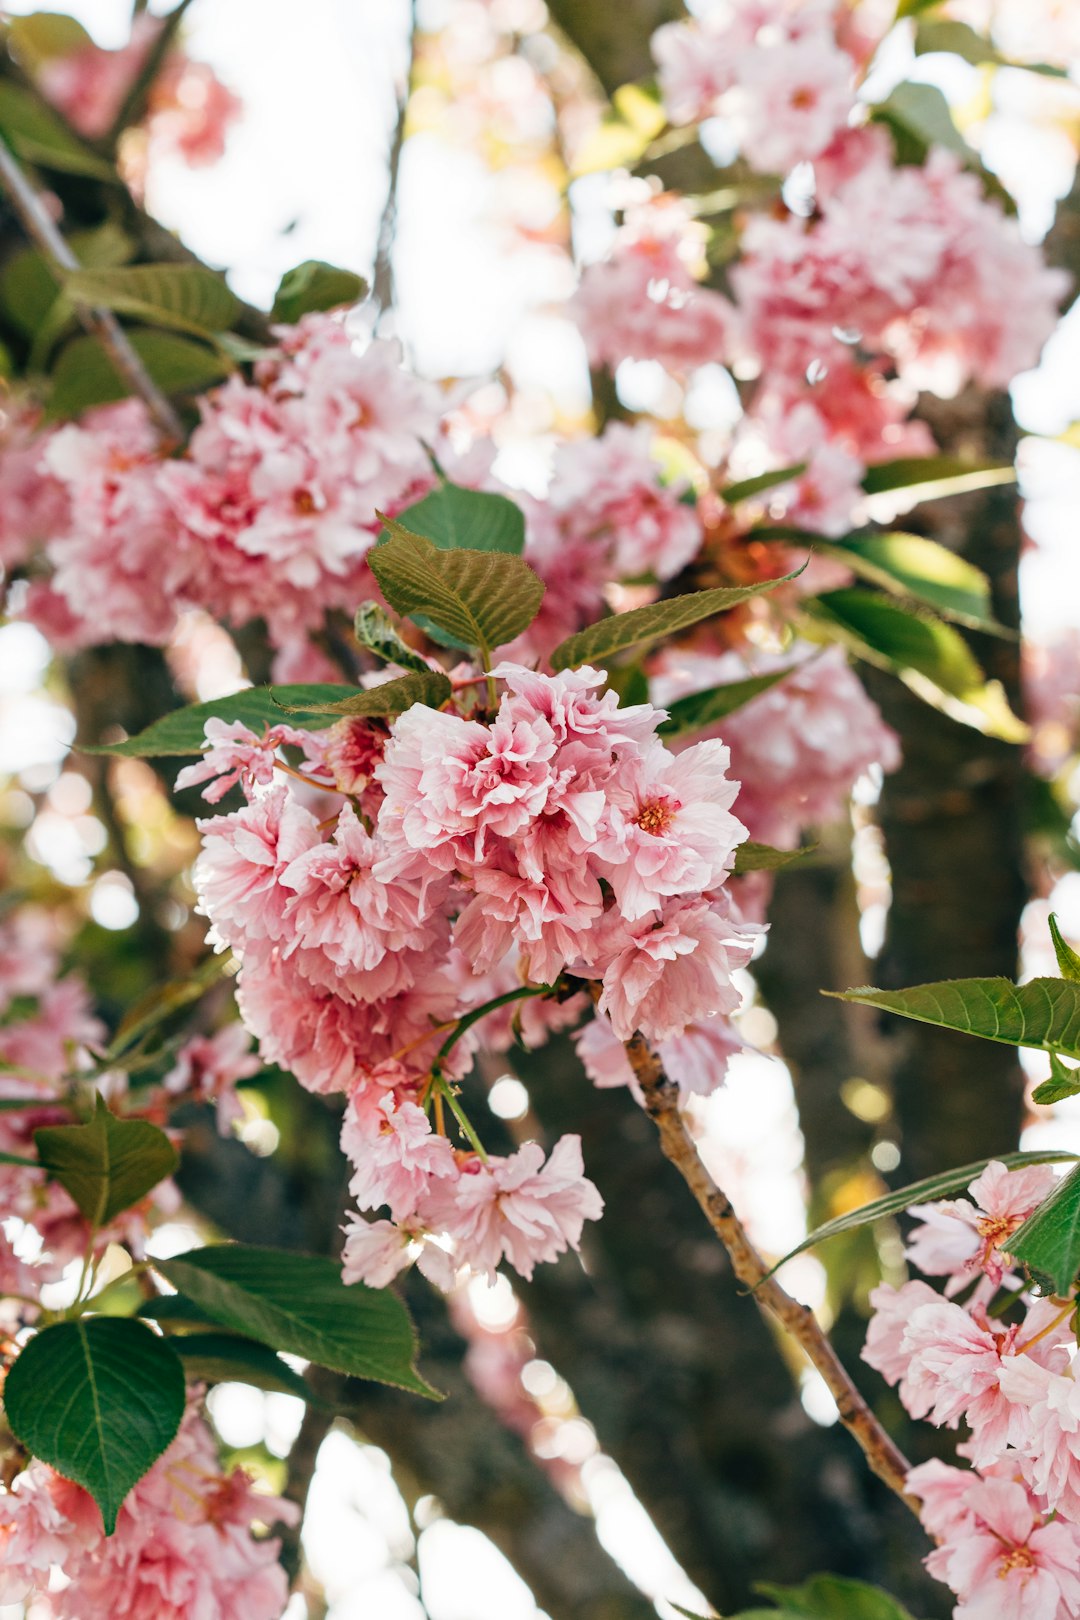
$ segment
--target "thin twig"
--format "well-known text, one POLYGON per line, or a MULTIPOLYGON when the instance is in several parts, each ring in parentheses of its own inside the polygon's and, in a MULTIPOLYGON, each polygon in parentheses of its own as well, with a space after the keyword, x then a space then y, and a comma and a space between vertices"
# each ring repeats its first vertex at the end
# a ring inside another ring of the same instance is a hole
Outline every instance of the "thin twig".
MULTIPOLYGON (((170 403, 151 378, 129 338, 111 311, 73 300, 78 318, 89 333, 98 338, 115 368, 131 391, 143 398, 167 446, 171 447, 183 439, 183 426, 170 403)), ((52 220, 41 198, 30 184, 7 144, 0 138, 0 182, 27 234, 54 269, 62 274, 81 268, 70 247, 52 220)))
MULTIPOLYGON (((106 139, 108 150, 113 151, 125 129, 139 121, 145 112, 153 84, 175 39, 180 23, 192 0, 180 0, 173 10, 161 19, 159 28, 126 94, 106 139)), ((133 14, 133 22, 139 13, 133 14)))
POLYGON ((625 1044, 627 1055, 643 1096, 645 1108, 658 1129, 664 1154, 680 1172, 728 1253, 735 1275, 752 1292, 761 1311, 775 1318, 800 1346, 823 1379, 836 1403, 841 1420, 863 1450, 872 1471, 916 1513, 917 1507, 904 1488, 910 1465, 862 1398, 812 1311, 792 1298, 771 1276, 725 1194, 712 1177, 700 1157, 679 1110, 677 1084, 666 1075, 660 1060, 639 1034, 625 1044))
POLYGON ((393 267, 393 249, 396 232, 398 191, 401 156, 404 144, 405 127, 412 90, 415 54, 416 0, 410 0, 408 37, 406 45, 407 58, 401 90, 397 100, 396 116, 387 159, 388 174, 386 195, 379 227, 372 280, 371 297, 378 310, 384 312, 393 306, 395 294, 393 267))

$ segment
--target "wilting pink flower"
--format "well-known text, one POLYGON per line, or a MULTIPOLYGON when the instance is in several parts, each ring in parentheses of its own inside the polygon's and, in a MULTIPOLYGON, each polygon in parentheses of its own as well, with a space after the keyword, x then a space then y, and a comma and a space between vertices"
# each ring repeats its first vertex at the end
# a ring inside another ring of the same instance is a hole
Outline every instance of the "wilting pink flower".
POLYGON ((1056 1178, 1051 1166, 1033 1166, 1011 1171, 998 1161, 992 1161, 968 1189, 974 1203, 959 1199, 912 1206, 909 1212, 922 1218, 922 1224, 913 1231, 906 1252, 911 1262, 928 1275, 949 1275, 946 1293, 951 1295, 965 1287, 974 1271, 981 1269, 995 1287, 1001 1283, 1007 1261, 1007 1240, 1054 1188, 1056 1178))
POLYGON ((226 722, 217 718, 209 718, 205 726, 206 749, 198 763, 183 768, 176 778, 176 789, 180 790, 206 782, 212 784, 203 790, 202 797, 211 803, 219 802, 232 787, 239 784, 250 801, 256 785, 267 785, 273 781, 278 749, 287 744, 303 746, 309 741, 309 734, 288 725, 266 726, 261 738, 242 722, 226 722))

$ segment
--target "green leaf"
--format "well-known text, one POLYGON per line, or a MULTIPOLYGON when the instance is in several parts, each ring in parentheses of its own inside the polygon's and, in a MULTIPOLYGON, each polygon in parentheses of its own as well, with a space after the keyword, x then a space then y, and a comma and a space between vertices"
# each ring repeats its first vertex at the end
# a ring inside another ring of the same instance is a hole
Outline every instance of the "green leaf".
POLYGON ((792 671, 788 668, 703 690, 674 701, 668 705, 668 719, 660 724, 658 731, 661 736, 668 737, 694 732, 714 724, 786 678, 792 671))
POLYGON ((375 602, 363 602, 356 612, 354 626, 355 636, 360 645, 385 661, 406 669, 424 673, 430 669, 429 663, 402 638, 383 609, 375 602))
POLYGON ((99 1093, 93 1118, 86 1124, 41 1127, 33 1135, 42 1165, 70 1194, 85 1219, 96 1229, 105 1226, 119 1213, 136 1203, 176 1169, 178 1154, 164 1131, 146 1121, 121 1119, 111 1113, 99 1093))
POLYGON ((1032 1094, 1033 1101, 1040 1105, 1049 1105, 1080 1094, 1080 1069, 1069 1069, 1057 1054, 1052 1052, 1049 1056, 1051 1077, 1035 1088, 1032 1094))
POLYGON ((286 272, 279 284, 270 317, 274 323, 295 324, 305 314, 324 311, 360 302, 367 295, 367 284, 362 276, 322 261, 308 260, 286 272))
POLYGON ((779 1611, 753 1611, 762 1615, 769 1614, 776 1620, 834 1620, 912 1620, 910 1613, 892 1597, 878 1587, 845 1577, 824 1574, 813 1576, 800 1587, 787 1587, 766 1583, 758 1583, 756 1588, 779 1605, 779 1611))
POLYGON ((553 669, 562 670, 605 659, 629 647, 652 644, 706 619, 715 616, 797 577, 802 568, 788 575, 746 586, 713 588, 667 599, 603 619, 558 644, 550 656, 553 669))
POLYGON ((147 758, 190 755, 202 752, 205 745, 204 727, 210 717, 242 722, 257 733, 265 726, 282 724, 282 711, 286 710, 299 728, 315 730, 324 729, 333 723, 334 712, 327 712, 327 705, 346 695, 355 695, 355 689, 331 684, 248 688, 230 696, 176 710, 157 721, 136 736, 117 743, 82 747, 85 753, 147 758))
POLYGON ((7 1152, 0 1152, 0 1163, 41 1168, 39 1160, 26 1156, 14 1154, 7 1152))
POLYGON ((6 23, 8 40, 20 62, 33 71, 52 58, 70 55, 93 43, 90 34, 75 18, 63 13, 41 11, 8 19, 6 23))
POLYGON ((200 1306, 180 1293, 158 1295, 142 1303, 136 1313, 139 1317, 158 1322, 167 1331, 174 1328, 216 1326, 215 1319, 200 1306))
POLYGON ((430 622, 430 632, 452 645, 479 651, 483 656, 522 633, 537 615, 544 592, 544 584, 522 559, 502 553, 460 548, 445 551, 391 519, 384 519, 390 538, 379 542, 368 554, 368 562, 386 599, 397 612, 412 619, 420 615, 430 622))
MULTIPOLYGON (((896 1190, 818 1226, 772 1267, 774 1271, 797 1255, 829 1238, 862 1228, 879 1220, 896 1216, 914 1205, 946 1198, 965 1191, 992 1161, 986 1158, 937 1174, 896 1190)), ((993 1156, 1011 1170, 1037 1164, 1074 1161, 1078 1155, 1066 1151, 1047 1150, 1036 1152, 1011 1152, 993 1156)))
MULTIPOLYGON (((24 335, 34 336, 47 320, 56 321, 54 310, 58 301, 65 305, 68 316, 73 319, 74 313, 69 300, 62 297, 60 280, 53 273, 43 255, 36 248, 28 247, 10 256, 0 272, 0 307, 8 320, 24 335)), ((74 232, 68 237, 68 244, 82 266, 105 267, 123 265, 135 250, 130 237, 113 222, 109 221, 93 230, 74 232)))
POLYGON ((807 469, 808 462, 802 462, 769 471, 729 485, 718 492, 727 505, 732 506, 743 500, 800 477, 807 469))
POLYGON ((185 1382, 183 1366, 171 1346, 136 1319, 99 1316, 46 1327, 28 1342, 9 1373, 4 1390, 6 1417, 13 1433, 27 1451, 88 1491, 100 1508, 106 1533, 112 1535, 123 1499, 173 1441, 185 1408, 185 1382))
POLYGON ((1063 979, 1080 984, 1080 958, 1063 937, 1055 914, 1051 913, 1049 919, 1049 927, 1055 951, 1059 971, 1063 979))
POLYGON ((494 551, 520 556, 525 545, 525 523, 523 510, 514 502, 501 494, 470 489, 445 481, 399 515, 398 521, 411 533, 425 537, 441 549, 464 548, 481 551, 494 551))
POLYGON ((1036 1278, 1048 1280, 1057 1295, 1070 1294, 1080 1265, 1080 1165, 1066 1176, 1008 1240, 1008 1250, 1013 1259, 1022 1262, 1036 1278))
MULTIPOLYGON (((75 417, 92 407, 126 398, 130 391, 97 338, 86 336, 74 339, 63 348, 52 371, 52 388, 46 415, 51 420, 75 417)), ((127 331, 128 338, 154 381, 167 395, 198 393, 224 379, 230 368, 229 362, 211 348, 174 333, 138 328, 127 331)))
POLYGON ((1058 66, 1006 57, 996 50, 989 40, 967 24, 950 19, 920 21, 916 29, 914 47, 917 55, 939 52, 955 54, 974 66, 989 64, 1023 69, 1051 77, 1067 77, 1067 70, 1058 66))
POLYGON ((1037 978, 1018 986, 1003 978, 972 978, 937 982, 895 991, 861 987, 843 992, 822 992, 835 998, 892 1012, 907 1018, 1002 1043, 1050 1051, 1080 1059, 1080 985, 1055 978, 1037 978))
POLYGON ((268 1346, 253 1340, 222 1332, 198 1333, 174 1336, 170 1341, 183 1363, 187 1380, 209 1383, 241 1382, 266 1391, 287 1393, 308 1401, 313 1401, 313 1392, 303 1377, 268 1346))
POLYGON ((877 122, 886 124, 893 133, 897 147, 897 158, 900 163, 922 162, 931 146, 941 146, 961 156, 966 162, 974 159, 975 155, 964 139, 953 120, 948 100, 937 86, 921 82, 906 81, 897 85, 884 101, 871 108, 871 117, 877 122))
POLYGON ((70 271, 64 275, 64 287, 71 299, 198 335, 208 335, 228 328, 238 315, 239 303, 222 276, 201 265, 165 263, 70 271))
POLYGON ((339 1264, 329 1258, 234 1244, 225 1244, 191 1251, 175 1259, 155 1261, 155 1266, 173 1286, 208 1312, 222 1326, 341 1373, 383 1382, 426 1396, 439 1397, 414 1369, 415 1336, 405 1307, 393 1293, 342 1283, 339 1264))
POLYGON ((863 491, 872 495, 903 488, 920 501, 969 492, 1016 482, 1016 471, 1014 463, 992 462, 974 462, 965 458, 943 455, 931 457, 904 458, 878 463, 868 468, 862 482, 863 491))
POLYGON ((1030 735, 1026 726, 1011 710, 999 681, 988 681, 970 649, 958 632, 923 609, 903 605, 879 593, 853 587, 804 600, 802 611, 863 660, 898 675, 921 698, 960 722, 1009 742, 1022 742, 1030 735))
POLYGON ((851 536, 837 543, 818 543, 823 554, 848 564, 855 573, 891 592, 924 603, 944 617, 967 627, 995 633, 1013 635, 994 620, 989 580, 983 572, 937 542, 916 534, 894 532, 851 536))
MULTIPOLYGON (((425 666, 422 671, 412 671, 402 676, 328 704, 316 711, 320 716, 339 719, 345 716, 374 716, 378 717, 399 715, 419 702, 436 709, 451 696, 452 684, 444 673, 425 666)), ((295 712, 283 703, 282 708, 291 713, 295 712)))
POLYGON ((783 850, 752 841, 745 841, 736 848, 733 875, 743 875, 749 872, 764 870, 768 871, 780 869, 800 860, 813 853, 817 846, 813 845, 794 850, 783 850))
POLYGON ((94 153, 73 135, 65 122, 31 91, 7 79, 0 83, 0 131, 20 158, 44 168, 119 184, 115 170, 108 162, 94 153))

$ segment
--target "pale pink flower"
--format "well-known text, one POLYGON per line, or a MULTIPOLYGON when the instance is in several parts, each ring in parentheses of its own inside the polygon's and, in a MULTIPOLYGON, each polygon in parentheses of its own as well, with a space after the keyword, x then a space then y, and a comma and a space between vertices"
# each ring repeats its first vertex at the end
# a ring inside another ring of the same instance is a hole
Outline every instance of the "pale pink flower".
POLYGON ((718 658, 691 652, 669 654, 651 687, 655 699, 667 703, 686 693, 788 666, 789 675, 724 719, 721 732, 730 749, 732 773, 740 782, 738 813, 754 839, 782 847, 795 847, 804 829, 839 819, 844 813, 854 782, 875 764, 888 771, 899 764, 899 743, 837 646, 818 653, 798 646, 782 658, 756 655, 752 669, 734 652, 718 658))
POLYGON ((386 1203, 395 1222, 407 1222, 434 1179, 456 1176, 456 1166, 450 1140, 432 1131, 430 1122, 422 1107, 389 1091, 373 1106, 357 1107, 355 1095, 346 1112, 341 1134, 341 1147, 356 1170, 348 1186, 360 1210, 373 1210, 386 1203))
POLYGON ((970 1515, 926 1561, 928 1569, 951 1588, 960 1601, 953 1612, 958 1620, 1066 1620, 1080 1612, 1080 1577, 1076 1574, 1080 1547, 1080 1537, 1071 1525, 1044 1522, 1025 1487, 1008 1479, 973 1479, 966 1494, 970 1515))
POLYGON ((798 162, 811 160, 829 145, 837 131, 845 127, 855 106, 854 65, 847 53, 837 48, 832 39, 818 35, 763 48, 754 47, 739 55, 735 88, 730 97, 744 155, 753 168, 769 173, 785 174, 798 162))
POLYGON ((203 167, 217 162, 224 154, 228 131, 244 109, 242 100, 220 81, 209 64, 192 60, 182 50, 172 50, 152 85, 147 108, 147 124, 150 143, 151 161, 159 155, 172 154, 190 167, 203 167))
POLYGON ((40 431, 39 416, 32 407, 6 398, 0 406, 0 565, 8 572, 28 561, 38 547, 68 526, 67 499, 62 484, 48 473, 43 458, 50 434, 40 431))
POLYGON ((742 997, 730 978, 735 969, 747 965, 753 950, 752 930, 737 920, 728 902, 679 899, 667 903, 662 912, 604 931, 609 938, 596 940, 595 948, 605 960, 599 1008, 608 1015, 618 1039, 629 1040, 637 1030, 650 1042, 660 1042, 684 1033, 687 1027, 736 1010, 742 997), (612 955, 607 958, 608 939, 612 955))
POLYGON ((904 1347, 904 1336, 907 1324, 914 1311, 923 1306, 935 1306, 940 1303, 940 1295, 926 1283, 914 1279, 897 1288, 881 1283, 870 1293, 869 1300, 872 1310, 861 1358, 882 1375, 890 1385, 896 1385, 905 1375, 911 1358, 904 1347))
POLYGON ((0 1491, 0 1604, 16 1604, 35 1590, 47 1586, 52 1565, 62 1566, 78 1545, 73 1527, 54 1499, 49 1483, 55 1476, 42 1463, 32 1462, 26 1470, 17 1476, 9 1489, 0 1491))
POLYGON ((584 1176, 579 1136, 562 1136, 545 1163, 542 1147, 529 1141, 508 1157, 466 1158, 455 1181, 438 1181, 425 1200, 421 1212, 426 1222, 443 1227, 454 1240, 456 1257, 493 1281, 500 1261, 504 1256, 523 1277, 530 1279, 536 1264, 553 1260, 567 1248, 579 1248, 584 1221, 598 1219, 604 1206, 596 1187, 584 1176))
POLYGON ((1033 1166, 1011 1171, 998 1161, 992 1161, 968 1189, 974 1203, 956 1199, 911 1207, 910 1213, 921 1217, 923 1223, 912 1232, 906 1252, 911 1262, 927 1275, 947 1275, 951 1279, 945 1293, 954 1294, 964 1287, 975 1270, 981 1269, 995 1286, 1000 1285, 1008 1261, 1007 1240, 1052 1190, 1057 1180, 1051 1166, 1033 1166))
POLYGON ((233 786, 240 785, 249 801, 256 785, 266 786, 273 781, 278 751, 285 744, 302 746, 308 743, 310 735, 286 724, 265 727, 261 738, 242 722, 229 722, 211 717, 205 724, 206 748, 197 764, 184 767, 177 776, 175 787, 180 790, 209 781, 201 796, 211 803, 218 803, 233 786))
POLYGON ((321 842, 315 817, 300 805, 284 786, 277 786, 239 811, 197 823, 203 838, 203 848, 192 874, 203 911, 211 919, 217 938, 236 948, 256 939, 281 940, 286 934, 285 911, 292 895, 280 882, 287 867, 302 852, 321 842))
POLYGON ((37 906, 21 906, 0 921, 0 1013, 4 1012, 14 997, 38 996, 45 992, 55 977, 59 966, 59 940, 56 917, 37 906))
MULTIPOLYGON (((678 1085, 683 1101, 693 1094, 708 1095, 723 1083, 730 1058, 746 1046, 727 1018, 716 1016, 701 1024, 688 1026, 683 1033, 657 1043, 656 1050, 666 1075, 678 1085)), ((576 1048, 589 1079, 600 1089, 627 1085, 640 1101, 640 1093, 623 1043, 616 1035, 607 1016, 597 1013, 574 1038, 576 1048)))
POLYGON ((623 578, 652 573, 660 581, 672 578, 686 566, 701 545, 702 531, 698 515, 683 499, 688 486, 684 479, 663 487, 652 451, 655 436, 647 423, 610 423, 599 437, 572 440, 556 452, 548 503, 558 526, 559 547, 597 548, 605 554, 616 577, 623 578))
POLYGON ((938 1541, 958 1539, 960 1533, 970 1526, 973 1514, 968 1501, 969 1492, 978 1477, 969 1470, 957 1469, 935 1458, 910 1470, 905 1481, 905 1489, 921 1501, 920 1520, 927 1532, 938 1541))
POLYGON ((723 882, 734 861, 736 847, 748 836, 745 827, 730 811, 740 785, 728 777, 729 751, 720 741, 704 741, 675 756, 656 743, 645 754, 625 759, 609 787, 607 822, 595 846, 595 859, 614 891, 623 916, 632 922, 647 915, 667 896, 713 890, 723 882))
POLYGON ((1067 1520, 1080 1523, 1080 1390, 1071 1367, 1052 1366, 1029 1355, 1017 1355, 1002 1364, 1000 1379, 1002 1394, 1024 1412, 1026 1434, 1018 1438, 1025 1475, 1033 1490, 1067 1520))
POLYGON ((398 1226, 386 1219, 370 1222, 357 1216, 345 1226, 346 1240, 342 1251, 343 1280, 347 1285, 359 1282, 376 1289, 387 1287, 397 1275, 415 1262, 428 1281, 446 1293, 454 1286, 457 1268, 454 1258, 419 1225, 398 1226))

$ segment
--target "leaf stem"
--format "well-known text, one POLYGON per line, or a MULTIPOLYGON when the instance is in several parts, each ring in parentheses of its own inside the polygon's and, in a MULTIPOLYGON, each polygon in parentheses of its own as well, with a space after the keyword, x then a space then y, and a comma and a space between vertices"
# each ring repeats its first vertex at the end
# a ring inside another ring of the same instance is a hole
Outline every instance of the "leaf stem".
POLYGON ((454 1115, 466 1138, 483 1163, 488 1163, 488 1156, 481 1142, 459 1102, 451 1085, 440 1075, 437 1080, 436 1105, 437 1110, 439 1096, 444 1097, 454 1115))
POLYGON ((436 1065, 447 1056, 460 1037, 474 1024, 491 1012, 502 1006, 518 1000, 552 995, 552 986, 522 986, 498 996, 465 1014, 456 1024, 451 1034, 440 1048, 436 1056, 436 1065))
POLYGON ((871 1470, 917 1514, 917 1506, 905 1487, 910 1465, 861 1396, 827 1336, 810 1309, 793 1299, 771 1276, 726 1195, 705 1167, 678 1108, 679 1086, 667 1076, 658 1056, 638 1033, 624 1047, 642 1094, 645 1109, 657 1128, 664 1154, 681 1174, 729 1256, 735 1276, 752 1292, 760 1309, 775 1320, 794 1338, 825 1382, 836 1403, 841 1421, 863 1450, 871 1470))

